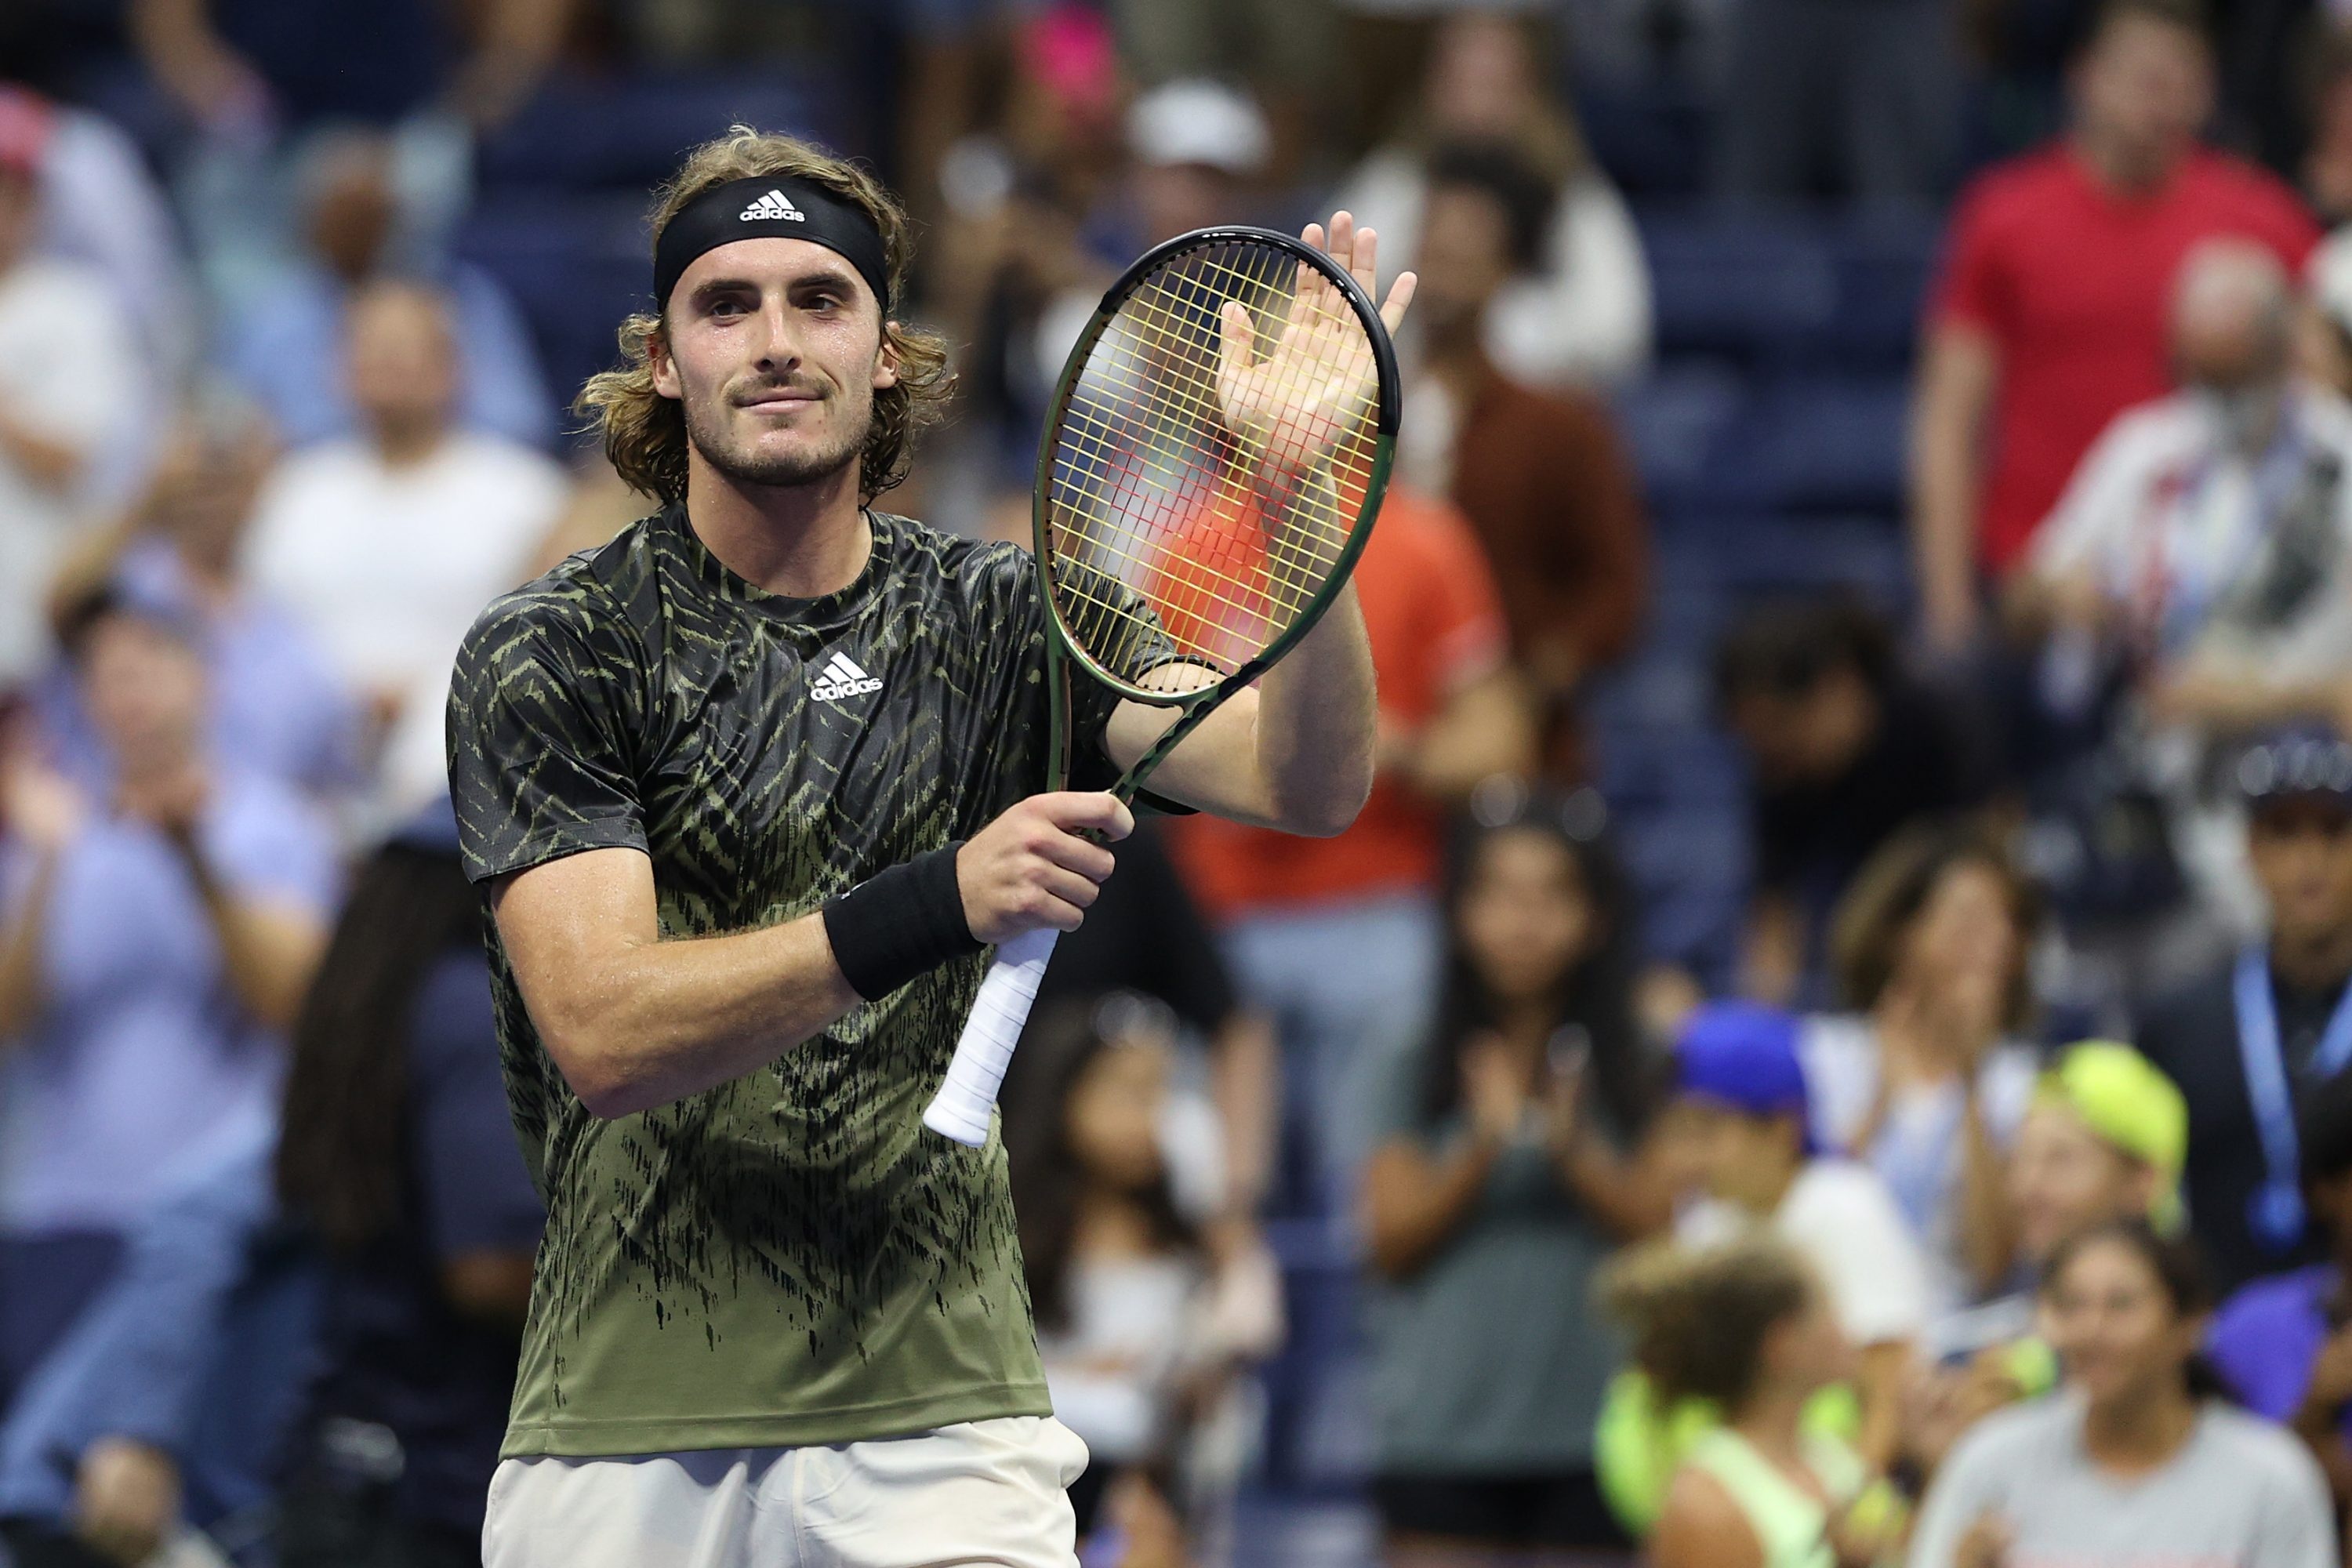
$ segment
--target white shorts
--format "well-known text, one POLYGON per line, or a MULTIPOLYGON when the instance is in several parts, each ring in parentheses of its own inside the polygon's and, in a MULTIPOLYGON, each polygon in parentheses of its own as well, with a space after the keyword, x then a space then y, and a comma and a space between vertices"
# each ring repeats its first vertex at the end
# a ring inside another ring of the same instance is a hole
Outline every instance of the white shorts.
POLYGON ((1075 1433, 1048 1416, 988 1418, 902 1437, 825 1447, 742 1448, 603 1458, 528 1458, 501 1462, 491 1481, 483 1536, 484 1568, 943 1568, 964 1564, 1008 1568, 1075 1568, 1075 1520, 1065 1489, 1086 1468, 1088 1451, 1075 1433))

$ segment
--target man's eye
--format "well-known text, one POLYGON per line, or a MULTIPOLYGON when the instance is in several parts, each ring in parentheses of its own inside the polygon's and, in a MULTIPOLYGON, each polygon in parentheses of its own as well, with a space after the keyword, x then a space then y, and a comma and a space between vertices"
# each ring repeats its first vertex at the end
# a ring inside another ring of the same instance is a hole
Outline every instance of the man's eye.
POLYGON ((740 302, 730 300, 720 300, 712 304, 709 310, 711 316, 719 318, 730 318, 743 313, 740 302))
POLYGON ((825 294, 821 294, 811 297, 807 307, 813 310, 826 311, 836 310, 840 307, 841 302, 837 297, 825 294))

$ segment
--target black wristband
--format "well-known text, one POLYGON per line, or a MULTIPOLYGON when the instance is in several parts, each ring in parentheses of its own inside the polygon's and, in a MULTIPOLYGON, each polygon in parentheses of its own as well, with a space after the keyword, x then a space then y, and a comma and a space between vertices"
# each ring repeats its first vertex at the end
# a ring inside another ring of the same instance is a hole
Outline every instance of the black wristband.
POLYGON ((950 960, 981 951, 984 946, 969 930, 957 874, 958 841, 882 871, 824 904, 822 914, 835 963, 855 992, 867 1001, 877 1000, 950 960))

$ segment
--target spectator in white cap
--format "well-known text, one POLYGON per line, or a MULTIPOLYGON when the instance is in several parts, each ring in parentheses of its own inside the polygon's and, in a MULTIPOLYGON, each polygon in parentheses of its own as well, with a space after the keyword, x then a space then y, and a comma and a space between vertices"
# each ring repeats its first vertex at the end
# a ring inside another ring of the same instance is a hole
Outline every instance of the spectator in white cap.
POLYGON ((1431 153, 1450 143, 1493 143, 1538 172, 1555 193, 1536 254, 1497 297, 1486 315, 1484 334, 1486 356, 1512 380, 1538 387, 1601 386, 1628 381, 1646 367, 1652 350, 1652 291, 1641 240, 1623 200, 1591 158, 1568 108, 1555 94, 1538 22, 1483 9, 1463 9, 1436 24, 1418 106, 1399 135, 1372 153, 1343 183, 1336 202, 1380 234, 1383 264, 1400 269, 1416 267, 1429 204, 1431 153))
POLYGON ((1129 146, 1135 162, 1133 187, 1140 240, 1149 246, 1200 227, 1244 219, 1250 185, 1264 171, 1271 148, 1271 131, 1257 103, 1244 92, 1213 79, 1196 79, 1170 82, 1141 96, 1129 110, 1127 128, 1129 146))

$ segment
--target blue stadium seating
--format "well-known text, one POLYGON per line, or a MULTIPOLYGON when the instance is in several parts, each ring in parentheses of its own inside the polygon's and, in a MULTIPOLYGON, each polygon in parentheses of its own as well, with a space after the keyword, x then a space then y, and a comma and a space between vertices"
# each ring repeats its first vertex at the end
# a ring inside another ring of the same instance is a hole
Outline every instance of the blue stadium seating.
POLYGON ((648 72, 610 77, 561 74, 549 79, 516 116, 484 141, 478 154, 478 176, 499 197, 478 205, 493 210, 508 202, 510 192, 628 191, 642 201, 645 192, 674 174, 682 153, 738 121, 824 137, 836 121, 822 86, 770 68, 744 73, 648 72))

